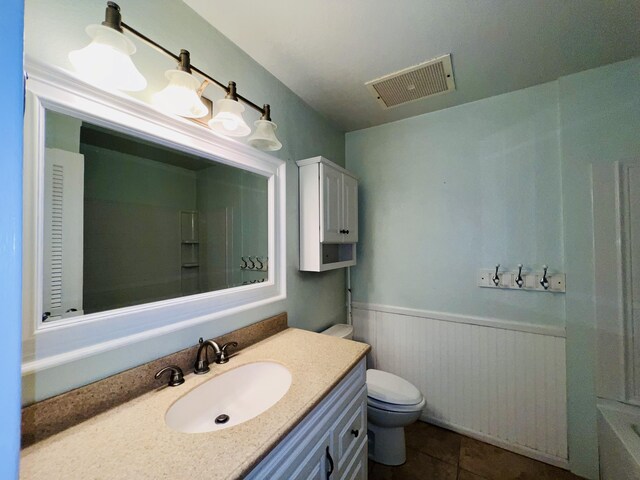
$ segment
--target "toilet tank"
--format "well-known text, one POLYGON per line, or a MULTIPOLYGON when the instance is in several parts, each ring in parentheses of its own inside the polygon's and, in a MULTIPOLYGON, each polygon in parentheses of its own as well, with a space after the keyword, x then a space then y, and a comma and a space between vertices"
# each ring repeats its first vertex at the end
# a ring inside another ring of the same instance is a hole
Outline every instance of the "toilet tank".
POLYGON ((325 330, 321 332, 323 334, 341 338, 352 340, 353 338, 353 326, 346 324, 336 324, 325 330))

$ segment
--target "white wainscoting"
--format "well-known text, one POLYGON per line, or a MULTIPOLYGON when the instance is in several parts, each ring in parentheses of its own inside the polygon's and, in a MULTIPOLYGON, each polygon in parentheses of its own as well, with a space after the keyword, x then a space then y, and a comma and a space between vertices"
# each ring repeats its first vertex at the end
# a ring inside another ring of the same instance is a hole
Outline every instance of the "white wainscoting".
POLYGON ((563 328, 542 326, 485 318, 463 316, 377 305, 353 303, 353 321, 356 339, 371 344, 370 366, 397 374, 410 381, 424 393, 427 402, 422 419, 536 459, 567 468, 567 457, 565 335, 563 328))

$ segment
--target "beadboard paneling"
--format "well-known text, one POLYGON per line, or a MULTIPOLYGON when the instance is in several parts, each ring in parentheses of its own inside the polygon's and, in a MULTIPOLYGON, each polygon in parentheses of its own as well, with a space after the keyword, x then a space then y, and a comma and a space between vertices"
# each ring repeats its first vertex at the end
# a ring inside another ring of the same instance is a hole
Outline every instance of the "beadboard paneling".
POLYGON ((449 320, 432 319, 423 314, 419 316, 405 315, 369 308, 353 308, 353 319, 356 339, 371 344, 370 366, 397 374, 412 382, 425 395, 427 402, 422 418, 523 454, 561 466, 567 466, 566 390, 565 339, 559 336, 515 330, 512 322, 508 322, 508 328, 499 328, 500 320, 491 319, 491 326, 470 324, 464 318, 458 323, 452 315, 449 320))

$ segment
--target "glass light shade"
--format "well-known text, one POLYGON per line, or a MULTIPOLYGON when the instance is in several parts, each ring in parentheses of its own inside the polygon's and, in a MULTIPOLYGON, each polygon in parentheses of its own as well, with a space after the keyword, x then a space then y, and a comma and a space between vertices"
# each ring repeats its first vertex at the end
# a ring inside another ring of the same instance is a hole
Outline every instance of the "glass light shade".
POLYGON ((255 123, 256 129, 253 135, 248 140, 249 144, 258 149, 265 151, 276 151, 281 149, 282 145, 275 135, 275 130, 278 128, 276 124, 267 120, 257 120, 255 123))
POLYGON ((87 47, 69 53, 68 58, 79 75, 88 82, 99 86, 103 88, 127 91, 139 91, 145 89, 147 84, 146 80, 134 65, 130 57, 136 51, 136 47, 130 40, 117 30, 101 25, 89 25, 86 29, 87 34, 93 39, 87 47))
POLYGON ((197 92, 201 82, 192 75, 184 71, 178 70, 167 70, 165 75, 169 81, 167 87, 153 95, 153 103, 159 108, 170 113, 189 118, 199 118, 204 116, 208 113, 208 109, 201 100, 197 92))
POLYGON ((251 130, 242 117, 242 112, 246 109, 238 101, 224 98, 216 102, 216 109, 218 112, 208 123, 209 127, 215 132, 223 135, 237 137, 242 137, 250 134, 251 130))

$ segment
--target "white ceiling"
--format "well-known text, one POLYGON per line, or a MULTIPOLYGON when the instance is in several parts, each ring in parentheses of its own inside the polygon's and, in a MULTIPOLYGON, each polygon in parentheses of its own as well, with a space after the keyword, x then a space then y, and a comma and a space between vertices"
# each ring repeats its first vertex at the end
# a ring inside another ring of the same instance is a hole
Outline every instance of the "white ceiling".
POLYGON ((557 79, 561 76, 640 55, 640 0, 278 0, 183 0, 192 8, 313 107, 347 132, 461 104, 557 79), (367 81, 446 53, 451 52, 457 91, 388 110, 382 109, 363 84, 367 81))

